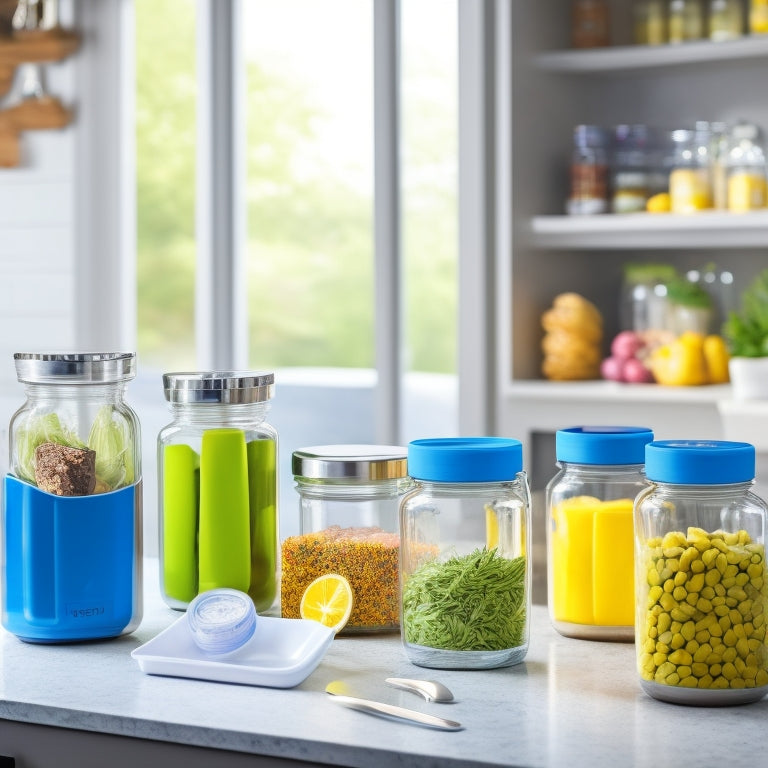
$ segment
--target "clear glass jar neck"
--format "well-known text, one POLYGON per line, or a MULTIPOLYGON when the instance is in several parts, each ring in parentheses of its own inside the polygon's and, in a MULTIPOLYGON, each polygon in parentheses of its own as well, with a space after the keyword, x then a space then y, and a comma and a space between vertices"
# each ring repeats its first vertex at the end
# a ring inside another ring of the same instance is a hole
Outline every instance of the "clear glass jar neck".
POLYGON ((658 494, 708 498, 741 496, 750 492, 754 484, 754 479, 746 482, 727 484, 677 484, 651 481, 650 492, 658 494))
POLYGON ((221 426, 222 424, 240 427, 250 427, 264 422, 270 406, 267 402, 253 403, 228 404, 214 403, 169 403, 170 410, 176 423, 206 426, 221 426))
POLYGON ((303 498, 328 499, 383 499, 396 498, 412 488, 412 484, 409 478, 394 478, 379 480, 323 479, 312 479, 296 476, 296 490, 303 498))
POLYGON ((415 484, 417 489, 430 495, 439 496, 473 496, 479 494, 497 494, 501 491, 507 490, 517 493, 521 491, 525 480, 525 475, 522 471, 515 479, 495 482, 461 483, 428 481, 416 479, 415 484))
POLYGON ((618 476, 640 475, 644 474, 644 464, 620 464, 616 465, 596 464, 585 464, 570 462, 559 461, 558 465, 563 473, 568 473, 588 475, 597 475, 603 477, 607 475, 618 476))
POLYGON ((125 381, 95 384, 29 383, 24 384, 25 393, 30 403, 34 404, 48 401, 75 400, 86 402, 118 403, 123 400, 125 392, 125 381))

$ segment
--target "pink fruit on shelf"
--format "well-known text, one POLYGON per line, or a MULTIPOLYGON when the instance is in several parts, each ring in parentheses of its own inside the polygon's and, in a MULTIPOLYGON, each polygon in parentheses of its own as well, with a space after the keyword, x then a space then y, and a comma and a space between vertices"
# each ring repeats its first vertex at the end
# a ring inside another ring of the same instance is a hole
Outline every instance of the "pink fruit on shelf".
POLYGON ((605 379, 619 382, 623 380, 623 365, 624 361, 618 357, 611 356, 603 360, 600 367, 601 376, 605 379))
POLYGON ((615 336, 611 344, 611 356, 626 360, 633 358, 645 345, 643 338, 636 332, 627 330, 621 332, 615 336))
POLYGON ((623 381, 630 383, 650 383, 654 382, 654 377, 651 371, 637 358, 631 358, 624 361, 621 373, 623 381))

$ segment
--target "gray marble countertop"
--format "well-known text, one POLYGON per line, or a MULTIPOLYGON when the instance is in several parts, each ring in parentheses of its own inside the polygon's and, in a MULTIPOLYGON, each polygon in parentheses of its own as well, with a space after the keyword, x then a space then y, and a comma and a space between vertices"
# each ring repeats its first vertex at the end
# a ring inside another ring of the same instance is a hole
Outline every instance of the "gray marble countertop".
POLYGON ((533 609, 530 649, 525 661, 517 666, 489 671, 441 671, 415 667, 407 660, 398 635, 336 638, 316 670, 295 689, 275 689, 145 675, 129 653, 182 615, 164 606, 158 593, 156 561, 148 560, 145 566, 144 619, 135 634, 107 641, 59 646, 27 645, 3 630, 0 634, 0 718, 40 724, 340 765, 370 768, 449 766, 628 766, 754 764, 768 713, 768 697, 755 704, 726 708, 692 708, 655 701, 642 692, 636 679, 633 646, 562 638, 551 628, 545 607, 533 609), (323 691, 328 682, 344 678, 383 700, 461 721, 464 730, 444 732, 382 719, 341 707, 323 691), (414 695, 382 685, 388 675, 441 680, 452 689, 458 701, 448 705, 429 703, 414 695))

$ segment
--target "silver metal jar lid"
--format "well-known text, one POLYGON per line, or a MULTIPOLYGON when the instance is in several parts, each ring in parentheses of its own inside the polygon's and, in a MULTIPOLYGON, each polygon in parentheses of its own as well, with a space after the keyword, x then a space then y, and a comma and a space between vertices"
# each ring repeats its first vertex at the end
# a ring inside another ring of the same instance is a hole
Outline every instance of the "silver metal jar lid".
POLYGON ((163 375, 163 382, 165 397, 171 403, 230 404, 244 404, 266 402, 274 396, 274 373, 243 371, 226 371, 224 372, 184 372, 168 373, 163 375))
POLYGON ((315 479, 380 480, 403 478, 407 476, 407 448, 395 446, 359 445, 328 445, 303 448, 292 453, 292 469, 294 476, 315 479))
POLYGON ((136 376, 136 355, 130 351, 116 353, 14 353, 14 359, 18 380, 23 383, 40 384, 54 383, 71 384, 96 384, 115 383, 132 379, 136 376))

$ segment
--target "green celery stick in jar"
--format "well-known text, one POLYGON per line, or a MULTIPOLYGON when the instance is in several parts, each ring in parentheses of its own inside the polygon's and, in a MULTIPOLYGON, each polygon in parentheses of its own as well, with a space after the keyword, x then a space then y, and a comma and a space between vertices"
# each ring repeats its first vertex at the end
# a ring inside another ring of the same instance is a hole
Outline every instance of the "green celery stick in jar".
POLYGON ((214 588, 227 587, 248 592, 251 580, 250 568, 251 564, 249 493, 247 451, 244 431, 236 429, 223 428, 206 430, 202 437, 200 473, 199 570, 199 590, 203 592, 214 588))
POLYGON ((168 596, 189 603, 197 594, 197 543, 199 480, 199 455, 187 444, 165 445, 163 452, 163 575, 165 591, 168 596))

